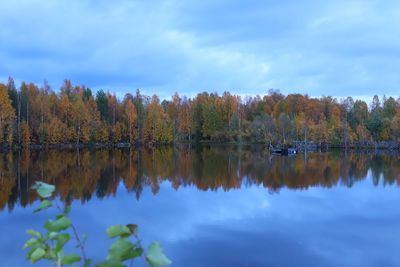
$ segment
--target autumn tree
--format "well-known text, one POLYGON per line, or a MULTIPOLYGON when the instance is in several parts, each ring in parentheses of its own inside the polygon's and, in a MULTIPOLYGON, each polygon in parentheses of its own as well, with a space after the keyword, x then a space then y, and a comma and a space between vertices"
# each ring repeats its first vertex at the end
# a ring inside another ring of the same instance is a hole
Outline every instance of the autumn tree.
POLYGON ((173 132, 171 120, 161 106, 159 100, 158 96, 154 95, 153 96, 150 103, 147 108, 147 112, 144 123, 144 138, 146 142, 153 143, 169 143, 173 141, 173 132))
POLYGON ((0 134, 1 143, 29 145, 30 143, 43 145, 64 143, 87 144, 103 143, 107 144, 123 142, 136 143, 169 143, 175 141, 213 141, 220 142, 235 141, 283 143, 290 145, 292 141, 305 140, 336 145, 370 144, 369 141, 381 141, 398 140, 397 127, 400 110, 400 101, 383 95, 382 102, 378 96, 373 97, 372 103, 368 106, 366 102, 348 97, 340 101, 330 96, 315 98, 300 94, 290 94, 286 96, 275 90, 270 90, 267 95, 241 98, 228 92, 221 94, 204 92, 190 98, 174 94, 170 100, 160 101, 157 96, 150 97, 143 94, 137 89, 135 94, 127 93, 121 102, 114 94, 100 90, 94 96, 90 88, 83 86, 73 86, 70 80, 65 80, 59 90, 54 91, 46 81, 41 86, 23 82, 18 89, 13 79, 9 78, 6 85, 2 84, 0 134))
POLYGON ((181 110, 181 99, 177 92, 172 96, 172 100, 167 102, 166 105, 166 109, 168 114, 172 121, 173 130, 173 134, 174 138, 175 139, 178 132, 179 124, 179 113, 181 110))
POLYGON ((129 139, 129 143, 132 144, 133 144, 133 142, 136 138, 137 115, 137 112, 135 107, 131 99, 129 99, 126 101, 125 108, 125 115, 127 120, 127 124, 129 139))
POLYGON ((21 142, 23 147, 29 147, 29 146, 31 142, 31 135, 29 127, 26 121, 24 121, 21 123, 20 132, 21 130, 20 136, 21 134, 21 142))
POLYGON ((356 100, 354 103, 354 111, 355 121, 357 125, 364 125, 368 117, 368 106, 366 102, 361 100, 356 100))
POLYGON ((118 143, 122 141, 124 136, 124 132, 126 131, 126 127, 122 122, 118 121, 112 127, 112 140, 114 143, 118 143))
POLYGON ((72 105, 72 116, 73 125, 75 129, 76 142, 77 146, 81 141, 86 142, 88 142, 90 137, 89 135, 88 118, 87 110, 83 102, 82 97, 80 94, 75 94, 74 97, 74 101, 72 105))
POLYGON ((72 113, 72 106, 69 99, 68 95, 65 93, 61 93, 61 97, 59 107, 60 120, 64 122, 64 124, 68 125, 69 119, 72 113))
POLYGON ((20 105, 21 103, 20 98, 20 94, 17 89, 15 85, 14 79, 11 77, 9 77, 8 79, 7 86, 6 84, 9 97, 10 100, 13 108, 16 112, 17 115, 16 120, 16 129, 17 139, 17 143, 20 144, 20 105))
POLYGON ((286 141, 290 138, 292 129, 292 124, 290 119, 288 115, 283 113, 281 113, 277 121, 278 130, 282 140, 283 144, 286 144, 286 141))
POLYGON ((54 145, 54 144, 58 144, 64 142, 65 139, 64 138, 66 130, 66 126, 61 120, 56 117, 52 117, 48 125, 48 143, 54 145))
POLYGON ((4 143, 4 141, 7 141, 9 145, 11 145, 13 140, 13 131, 12 127, 15 117, 15 111, 12 106, 12 104, 7 91, 7 87, 2 84, 0 84, 0 143, 4 143))
POLYGON ((238 119, 237 112, 239 103, 238 102, 236 97, 232 95, 228 92, 224 92, 222 98, 223 106, 223 110, 227 126, 228 131, 234 131, 235 119, 237 120, 238 119))
POLYGON ((390 127, 391 133, 391 135, 395 141, 399 142, 400 140, 400 114, 394 116, 391 121, 390 127))
POLYGON ((299 113, 294 119, 294 126, 297 140, 304 140, 306 143, 309 130, 309 126, 305 116, 303 112, 299 113))
POLYGON ((85 104, 87 112, 87 116, 88 120, 87 125, 89 133, 89 141, 93 143, 97 142, 97 133, 102 130, 101 129, 100 127, 101 123, 101 116, 99 111, 97 108, 97 104, 93 96, 90 94, 89 96, 85 96, 84 98, 85 100, 85 104))
POLYGON ((187 139, 190 143, 192 136, 193 119, 192 106, 192 102, 184 98, 181 105, 180 111, 178 114, 178 119, 179 123, 178 126, 178 130, 179 136, 183 137, 183 139, 187 139))
POLYGON ((193 124, 191 128, 193 129, 196 143, 200 142, 203 138, 204 112, 203 113, 204 107, 204 106, 208 98, 208 93, 205 92, 201 94, 198 94, 196 98, 194 99, 192 107, 192 118, 193 118, 192 122, 193 124))
POLYGON ((137 113, 137 127, 136 125, 138 132, 138 139, 141 140, 143 136, 143 127, 145 115, 145 111, 146 97, 142 95, 139 89, 138 90, 137 88, 136 93, 133 99, 133 103, 135 106, 137 113))

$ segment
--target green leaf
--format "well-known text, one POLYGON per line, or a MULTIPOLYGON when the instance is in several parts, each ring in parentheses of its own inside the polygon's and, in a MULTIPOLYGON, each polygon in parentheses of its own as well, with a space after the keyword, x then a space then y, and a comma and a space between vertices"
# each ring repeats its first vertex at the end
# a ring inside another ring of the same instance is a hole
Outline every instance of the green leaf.
POLYGON ((35 213, 48 208, 51 207, 52 207, 52 203, 48 200, 45 200, 41 201, 41 202, 38 208, 35 209, 34 212, 35 213))
POLYGON ((32 263, 34 263, 41 259, 45 254, 45 250, 41 248, 36 248, 33 252, 29 257, 32 263))
POLYGON ((109 238, 113 238, 118 236, 125 237, 129 237, 131 234, 131 232, 129 228, 125 226, 123 226, 119 224, 111 226, 108 228, 107 228, 106 232, 109 238))
POLYGON ((126 227, 128 227, 132 235, 134 235, 136 237, 138 233, 138 225, 136 224, 127 224, 126 227))
POLYGON ((72 253, 70 254, 68 254, 63 257, 61 262, 63 263, 61 264, 65 264, 69 265, 73 263, 78 262, 82 259, 81 258, 79 255, 72 253))
POLYGON ((52 232, 59 232, 68 228, 71 224, 71 222, 69 218, 63 216, 54 221, 50 220, 49 220, 45 223, 44 228, 52 232))
POLYGON ((134 257, 132 254, 134 246, 131 242, 124 238, 120 238, 122 239, 119 239, 111 245, 107 259, 108 260, 117 260, 124 261, 128 259, 130 259, 134 257))
POLYGON ((51 239, 54 240, 58 235, 58 233, 56 232, 48 232, 47 237, 47 239, 51 239))
POLYGON ((38 240, 36 238, 32 238, 30 239, 24 244, 23 249, 25 249, 34 245, 38 243, 38 240))
POLYGON ((165 256, 161 247, 158 242, 153 242, 149 247, 149 248, 147 252, 146 259, 151 266, 154 267, 162 267, 169 266, 172 262, 165 256))
POLYGON ((91 259, 87 259, 84 263, 84 267, 90 267, 91 262, 92 260, 91 259))
POLYGON ((52 249, 50 249, 46 251, 46 254, 44 258, 50 260, 56 261, 58 259, 56 254, 54 250, 52 249))
POLYGON ((51 197, 52 194, 55 190, 55 186, 53 185, 48 184, 43 182, 37 181, 32 185, 32 189, 37 191, 36 192, 43 198, 46 198, 51 197))
POLYGON ((131 253, 132 258, 140 257, 143 253, 143 249, 140 247, 138 247, 134 249, 131 253))
POLYGON ((42 237, 41 233, 38 232, 34 230, 29 230, 25 231, 30 235, 38 238, 42 238, 42 237))
POLYGON ((58 253, 70 239, 70 235, 66 233, 65 234, 61 234, 56 237, 57 243, 55 247, 55 252, 58 253))

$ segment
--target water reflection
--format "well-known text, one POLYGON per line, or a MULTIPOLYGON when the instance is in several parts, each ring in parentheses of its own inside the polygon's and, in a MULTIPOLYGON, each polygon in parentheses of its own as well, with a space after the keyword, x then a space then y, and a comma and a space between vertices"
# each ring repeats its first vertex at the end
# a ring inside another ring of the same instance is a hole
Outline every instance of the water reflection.
POLYGON ((370 171, 373 184, 391 185, 400 183, 400 158, 386 153, 370 153, 344 152, 314 153, 289 157, 270 156, 267 151, 259 147, 240 148, 223 146, 224 147, 204 147, 196 149, 188 147, 166 147, 157 149, 76 151, 25 151, 5 154, 1 154, 0 167, 0 209, 8 208, 11 212, 16 204, 24 206, 34 201, 37 197, 29 189, 34 181, 39 180, 55 184, 61 199, 68 202, 78 198, 83 202, 89 201, 94 194, 99 198, 116 194, 118 185, 121 183, 139 199, 143 188, 150 187, 154 195, 159 191, 161 182, 168 180, 173 188, 193 186, 200 190, 227 190, 255 185, 260 185, 272 192, 276 192, 285 187, 292 189, 306 189, 312 186, 330 187, 338 185, 350 187, 356 182, 365 179, 370 171))

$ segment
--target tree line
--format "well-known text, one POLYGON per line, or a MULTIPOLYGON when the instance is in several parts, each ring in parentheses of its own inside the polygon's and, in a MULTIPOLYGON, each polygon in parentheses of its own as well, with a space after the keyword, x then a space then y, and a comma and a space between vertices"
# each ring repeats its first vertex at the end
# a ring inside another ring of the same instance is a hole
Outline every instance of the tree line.
POLYGON ((400 99, 384 96, 381 100, 376 94, 369 106, 364 100, 354 100, 351 96, 341 100, 328 96, 315 98, 300 94, 283 95, 279 91, 271 90, 265 95, 245 98, 225 92, 221 95, 203 92, 192 98, 182 97, 175 93, 171 99, 161 101, 157 95, 150 97, 142 94, 137 89, 135 94, 127 93, 123 99, 118 99, 115 94, 102 90, 95 93, 88 87, 72 85, 71 81, 65 80, 59 90, 53 90, 46 80, 41 86, 24 82, 17 88, 13 79, 9 78, 6 84, 0 83, 0 143, 3 147, 20 146, 28 147, 32 144, 48 145, 71 144, 81 145, 86 144, 163 144, 177 142, 250 142, 257 143, 290 144, 297 140, 305 140, 337 146, 352 144, 364 144, 377 141, 391 141, 398 142, 400 138, 400 99))

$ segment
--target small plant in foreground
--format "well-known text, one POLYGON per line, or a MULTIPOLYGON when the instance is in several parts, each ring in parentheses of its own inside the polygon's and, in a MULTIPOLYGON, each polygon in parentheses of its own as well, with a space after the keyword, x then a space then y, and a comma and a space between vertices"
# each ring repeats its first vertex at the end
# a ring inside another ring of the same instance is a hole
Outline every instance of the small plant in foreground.
MULTIPOLYGON (((121 225, 119 224, 108 227, 106 231, 109 238, 116 239, 111 245, 108 250, 108 254, 105 260, 93 265, 91 259, 87 258, 85 251, 85 243, 87 238, 84 234, 80 237, 74 225, 70 220, 69 215, 71 207, 68 205, 62 208, 50 199, 55 189, 55 186, 41 182, 35 182, 32 187, 42 199, 39 205, 34 211, 35 213, 52 207, 56 208, 59 212, 55 219, 46 221, 43 227, 47 232, 43 233, 33 230, 26 231, 32 237, 24 244, 24 249, 30 248, 26 258, 33 263, 43 260, 48 260, 58 267, 65 266, 76 266, 81 263, 85 267, 93 266, 100 267, 124 267, 127 262, 132 263, 134 259, 142 256, 144 252, 143 248, 138 237, 138 226, 135 224, 121 225), (80 250, 80 255, 75 253, 67 253, 63 250, 71 239, 71 234, 77 243, 76 248, 80 250)), ((172 263, 164 254, 158 242, 152 242, 147 251, 145 257, 147 263, 152 267, 161 267, 168 266, 172 263)))

